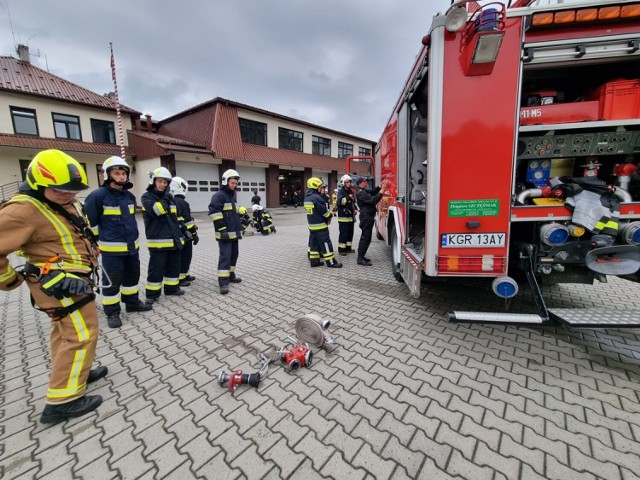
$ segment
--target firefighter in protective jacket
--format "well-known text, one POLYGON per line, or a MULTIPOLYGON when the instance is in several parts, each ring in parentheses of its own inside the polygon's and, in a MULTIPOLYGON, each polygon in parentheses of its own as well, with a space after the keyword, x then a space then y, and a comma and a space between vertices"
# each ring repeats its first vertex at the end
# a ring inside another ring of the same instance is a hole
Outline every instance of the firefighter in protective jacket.
POLYGON ((331 212, 327 206, 326 200, 321 191, 324 187, 323 182, 320 178, 312 177, 307 182, 308 189, 306 193, 304 205, 306 211, 309 231, 308 256, 311 267, 323 265, 319 258, 321 253, 327 267, 334 268, 341 268, 342 264, 336 260, 328 229, 332 216, 331 212))
POLYGON ((354 192, 352 190, 352 178, 348 175, 343 175, 340 180, 340 186, 337 197, 337 208, 339 228, 338 251, 340 255, 345 255, 354 252, 352 245, 354 230, 354 221, 356 213, 354 192))
POLYGON ((184 232, 182 227, 178 220, 177 207, 169 190, 169 184, 172 178, 170 172, 165 167, 159 167, 152 171, 150 177, 150 183, 141 199, 147 244, 150 254, 146 290, 147 301, 155 301, 160 297, 163 285, 165 295, 182 295, 186 292, 179 287, 180 254, 185 242, 185 238, 191 237, 189 232, 184 232))
POLYGON ((124 158, 113 156, 106 159, 102 166, 104 181, 103 185, 89 194, 85 201, 85 209, 92 231, 99 241, 103 269, 106 273, 103 277, 102 301, 104 313, 107 317, 109 327, 117 328, 122 325, 120 317, 121 309, 120 302, 124 302, 127 312, 149 311, 152 307, 140 301, 138 286, 140 276, 139 235, 137 222, 135 217, 136 197, 128 190, 134 186, 129 180, 130 169, 124 158))
POLYGON ((190 206, 185 197, 188 186, 186 181, 183 178, 175 176, 170 183, 170 193, 172 194, 177 207, 178 215, 178 219, 181 224, 191 235, 191 239, 186 241, 181 252, 180 263, 179 286, 188 286, 192 283, 197 278, 189 273, 193 252, 193 245, 197 245, 199 241, 199 237, 197 233, 198 228, 191 214, 190 206))
POLYGON ((221 294, 229 294, 229 283, 240 283, 241 279, 234 274, 239 252, 238 242, 242 235, 242 227, 236 206, 235 191, 240 177, 237 171, 230 169, 222 174, 222 188, 212 196, 209 206, 209 215, 213 222, 215 233, 215 237, 218 242, 219 249, 218 270, 218 281, 221 294))
POLYGON ((75 197, 78 192, 88 188, 87 176, 81 165, 73 158, 58 150, 46 150, 37 154, 28 166, 26 179, 19 192, 0 209, 0 231, 5 232, 0 237, 0 290, 8 291, 17 288, 25 279, 35 308, 48 314, 51 319, 51 371, 45 406, 40 422, 53 423, 83 415, 97 408, 103 400, 99 395, 85 396, 87 384, 107 375, 107 367, 90 368, 94 359, 99 330, 96 304, 91 275, 97 263, 94 240, 80 206, 75 197), (27 260, 23 270, 19 273, 12 267, 7 257, 11 253, 17 251, 27 260))

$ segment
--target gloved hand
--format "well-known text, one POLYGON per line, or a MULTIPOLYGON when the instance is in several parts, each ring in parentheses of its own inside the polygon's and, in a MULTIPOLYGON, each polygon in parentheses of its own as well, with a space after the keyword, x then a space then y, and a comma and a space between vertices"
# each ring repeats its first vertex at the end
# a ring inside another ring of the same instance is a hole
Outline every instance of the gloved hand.
POLYGON ((227 232, 220 232, 220 240, 229 240, 229 233, 227 232))
POLYGON ((187 230, 186 229, 183 233, 184 236, 186 241, 192 241, 193 239, 193 235, 187 230))
POLYGON ((192 235, 192 237, 193 245, 197 245, 199 241, 199 237, 197 233, 194 232, 192 235))
POLYGON ((40 283, 40 288, 46 295, 54 297, 59 300, 66 297, 81 295, 87 295, 92 293, 92 288, 87 280, 71 273, 67 273, 60 271, 53 271, 41 278, 40 283))

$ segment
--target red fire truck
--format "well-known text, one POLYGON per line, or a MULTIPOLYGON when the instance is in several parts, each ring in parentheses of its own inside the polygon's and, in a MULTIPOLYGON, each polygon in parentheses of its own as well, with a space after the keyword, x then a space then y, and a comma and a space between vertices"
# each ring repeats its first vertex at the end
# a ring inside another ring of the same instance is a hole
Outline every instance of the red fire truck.
POLYGON ((378 207, 377 234, 391 246, 393 274, 418 297, 422 280, 438 278, 488 277, 497 296, 512 299, 523 285, 531 288, 537 311, 531 315, 502 312, 449 312, 449 321, 544 324, 561 321, 574 326, 640 326, 640 317, 623 312, 593 312, 546 308, 541 286, 552 284, 605 282, 609 275, 640 282, 640 52, 640 1, 606 0, 537 5, 533 0, 514 0, 509 6, 499 3, 454 2, 446 13, 436 15, 372 158, 353 157, 347 171, 356 171, 370 161, 376 183, 387 180, 388 186, 378 207))

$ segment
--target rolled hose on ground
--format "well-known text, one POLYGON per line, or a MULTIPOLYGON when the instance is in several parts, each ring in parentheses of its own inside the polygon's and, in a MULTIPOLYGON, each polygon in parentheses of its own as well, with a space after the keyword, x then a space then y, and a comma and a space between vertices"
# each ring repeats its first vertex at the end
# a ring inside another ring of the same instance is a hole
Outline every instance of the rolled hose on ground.
POLYGON ((316 348, 320 348, 324 345, 329 345, 334 343, 334 339, 325 332, 332 323, 328 320, 324 320, 316 314, 306 314, 295 322, 296 335, 300 340, 316 348))

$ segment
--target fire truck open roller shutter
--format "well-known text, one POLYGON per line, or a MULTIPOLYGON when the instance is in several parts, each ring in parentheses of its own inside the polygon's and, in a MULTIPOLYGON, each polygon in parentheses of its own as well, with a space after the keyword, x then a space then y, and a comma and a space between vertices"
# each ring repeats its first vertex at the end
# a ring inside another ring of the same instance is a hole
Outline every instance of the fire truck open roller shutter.
POLYGON ((636 34, 627 34, 614 36, 575 40, 576 39, 542 42, 524 43, 522 59, 526 65, 545 64, 556 62, 566 62, 578 59, 582 61, 594 59, 609 59, 623 57, 635 57, 640 56, 640 37, 636 34))

